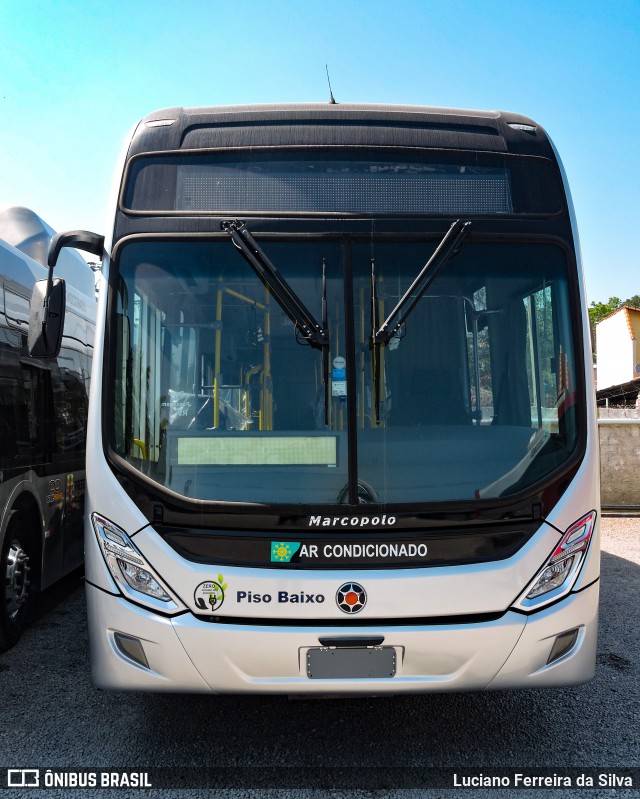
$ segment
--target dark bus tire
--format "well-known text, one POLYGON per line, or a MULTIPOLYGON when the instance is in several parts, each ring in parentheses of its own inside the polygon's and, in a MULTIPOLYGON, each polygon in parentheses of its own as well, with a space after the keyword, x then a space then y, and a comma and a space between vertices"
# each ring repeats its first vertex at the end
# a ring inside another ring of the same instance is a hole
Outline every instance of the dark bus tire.
POLYGON ((6 650, 15 645, 29 620, 32 591, 29 577, 30 567, 30 538, 27 519, 23 513, 14 511, 7 527, 0 551, 0 651, 6 650))

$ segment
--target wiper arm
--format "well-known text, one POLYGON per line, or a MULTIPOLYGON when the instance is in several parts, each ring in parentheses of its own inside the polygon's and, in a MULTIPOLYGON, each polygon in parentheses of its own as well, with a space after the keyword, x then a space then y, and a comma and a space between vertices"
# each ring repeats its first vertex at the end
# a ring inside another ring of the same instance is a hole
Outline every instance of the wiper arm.
POLYGON ((380 327, 372 326, 372 345, 386 345, 397 333, 436 276, 446 264, 459 250, 464 239, 470 231, 472 223, 456 220, 449 229, 431 257, 380 327))
POLYGON ((257 243, 242 221, 222 221, 221 228, 229 234, 233 243, 293 323, 296 329, 311 347, 322 350, 322 360, 325 427, 329 426, 329 362, 330 340, 328 324, 326 266, 324 258, 322 269, 322 322, 319 324, 304 304, 257 243))
POLYGON ((439 272, 458 251, 464 239, 470 231, 471 223, 456 220, 449 229, 431 257, 383 323, 379 325, 379 309, 375 268, 375 260, 371 260, 371 314, 372 326, 371 341, 375 423, 380 425, 380 412, 382 384, 381 346, 386 346, 399 332, 403 324, 439 272))
POLYGON ((283 310, 294 324, 296 329, 310 346, 319 349, 327 348, 330 342, 327 328, 318 322, 260 247, 242 221, 234 220, 221 222, 222 229, 229 234, 233 243, 274 297, 283 310))

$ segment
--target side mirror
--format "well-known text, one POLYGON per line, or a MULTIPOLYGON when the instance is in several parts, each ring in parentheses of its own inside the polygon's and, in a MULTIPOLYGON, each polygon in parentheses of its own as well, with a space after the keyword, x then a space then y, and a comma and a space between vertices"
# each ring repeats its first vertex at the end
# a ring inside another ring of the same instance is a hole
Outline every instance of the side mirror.
POLYGON ((61 250, 66 247, 74 247, 102 257, 105 237, 86 231, 76 230, 57 234, 52 238, 49 246, 47 263, 49 268, 48 279, 36 282, 31 299, 28 342, 29 353, 33 357, 54 358, 60 353, 66 307, 66 292, 64 279, 53 278, 53 272, 61 250))
POLYGON ((66 294, 65 281, 59 277, 51 280, 39 280, 35 284, 31 299, 28 338, 28 349, 31 356, 49 358, 56 357, 60 351, 63 333, 66 301, 66 294))

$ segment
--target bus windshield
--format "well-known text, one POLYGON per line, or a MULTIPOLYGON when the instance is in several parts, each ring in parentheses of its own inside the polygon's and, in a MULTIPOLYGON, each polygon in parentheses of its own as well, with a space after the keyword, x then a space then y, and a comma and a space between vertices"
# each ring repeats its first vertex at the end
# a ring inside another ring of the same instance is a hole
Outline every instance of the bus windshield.
POLYGON ((579 435, 575 407, 576 382, 566 258, 563 249, 551 244, 467 241, 438 273, 384 346, 372 344, 374 320, 385 320, 433 254, 438 241, 295 238, 260 241, 260 246, 313 317, 321 319, 324 294, 329 348, 328 389, 323 349, 307 347, 295 324, 227 237, 213 236, 208 240, 138 240, 123 244, 115 261, 119 273, 117 299, 112 311, 117 334, 110 371, 114 399, 110 423, 112 451, 132 468, 179 495, 200 500, 276 504, 334 504, 354 500, 401 504, 498 498, 522 491, 562 466, 574 450, 579 435))

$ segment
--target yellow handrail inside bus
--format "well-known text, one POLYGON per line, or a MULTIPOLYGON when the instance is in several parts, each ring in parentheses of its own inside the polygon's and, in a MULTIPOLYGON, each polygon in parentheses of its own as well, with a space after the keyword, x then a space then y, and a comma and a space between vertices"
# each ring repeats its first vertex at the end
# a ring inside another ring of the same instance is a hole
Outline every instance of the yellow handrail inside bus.
POLYGON ((225 293, 260 309, 265 309, 265 305, 250 298, 236 291, 229 288, 224 288, 225 293))
MULTIPOLYGON (((216 309, 215 353, 214 358, 213 402, 213 425, 214 429, 218 428, 220 423, 219 414, 220 371, 221 359, 221 337, 222 333, 221 329, 222 307, 222 291, 220 287, 217 292, 216 309)), ((222 277, 219 277, 219 283, 222 284, 222 277)))
POLYGON ((140 448, 141 452, 142 459, 145 460, 147 459, 147 452, 145 443, 142 440, 133 438, 133 442, 136 446, 140 448))

